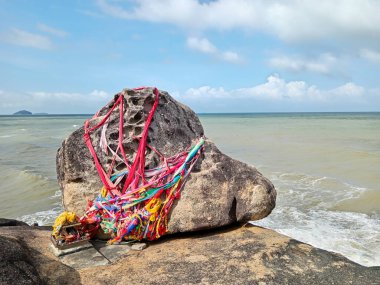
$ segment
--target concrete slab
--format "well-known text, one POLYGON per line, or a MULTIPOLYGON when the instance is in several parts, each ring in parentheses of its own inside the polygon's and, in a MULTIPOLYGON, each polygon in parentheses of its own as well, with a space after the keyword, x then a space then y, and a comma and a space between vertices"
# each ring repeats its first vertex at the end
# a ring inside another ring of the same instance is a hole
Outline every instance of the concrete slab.
POLYGON ((65 255, 60 257, 61 262, 73 268, 78 269, 97 266, 110 264, 110 263, 107 258, 106 258, 101 254, 93 247, 85 249, 84 249, 80 251, 65 255))
POLYGON ((98 249, 98 251, 105 257, 111 262, 113 263, 117 261, 128 254, 129 253, 131 249, 131 245, 129 244, 119 244, 109 245, 103 242, 98 242, 94 241, 92 242, 97 251, 98 249))
POLYGON ((85 242, 82 243, 82 244, 72 248, 64 249, 63 250, 58 248, 52 244, 50 244, 50 250, 54 255, 58 257, 61 256, 72 253, 80 251, 84 249, 90 248, 94 246, 89 242, 87 241, 85 242))

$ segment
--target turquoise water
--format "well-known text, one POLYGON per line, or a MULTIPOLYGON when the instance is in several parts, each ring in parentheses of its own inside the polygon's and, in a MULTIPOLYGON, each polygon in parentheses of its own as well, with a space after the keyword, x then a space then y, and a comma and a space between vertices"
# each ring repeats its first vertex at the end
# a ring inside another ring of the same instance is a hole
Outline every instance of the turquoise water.
MULTIPOLYGON (((380 113, 285 113, 281 114, 223 114, 199 115, 207 136, 213 140, 224 153, 255 166, 274 183, 278 192, 277 207, 269 217, 253 223, 272 229, 321 248, 338 252, 357 262, 366 265, 380 265, 380 174, 380 113)), ((56 151, 63 139, 81 125, 88 116, 79 115, 71 116, 10 117, 0 116, 0 216, 21 219, 30 223, 51 224, 61 210, 60 195, 56 179, 55 162, 56 151)))

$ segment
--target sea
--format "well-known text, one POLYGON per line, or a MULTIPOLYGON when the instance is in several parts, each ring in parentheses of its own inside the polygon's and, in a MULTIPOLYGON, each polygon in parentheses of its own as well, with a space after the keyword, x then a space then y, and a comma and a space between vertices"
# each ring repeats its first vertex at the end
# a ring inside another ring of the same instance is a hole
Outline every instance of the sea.
MULTIPOLYGON (((277 191, 277 204, 271 215, 252 224, 268 228, 323 249, 337 252, 358 263, 367 266, 380 266, 380 113, 255 113, 253 114, 199 114, 206 136, 214 141, 221 151, 234 158, 254 166, 273 182, 277 191)), ((71 133, 82 125, 91 115, 36 115, 32 116, 0 116, 0 217, 15 218, 31 224, 36 222, 40 225, 51 225, 62 210, 61 195, 56 177, 56 153, 63 140, 71 133)))

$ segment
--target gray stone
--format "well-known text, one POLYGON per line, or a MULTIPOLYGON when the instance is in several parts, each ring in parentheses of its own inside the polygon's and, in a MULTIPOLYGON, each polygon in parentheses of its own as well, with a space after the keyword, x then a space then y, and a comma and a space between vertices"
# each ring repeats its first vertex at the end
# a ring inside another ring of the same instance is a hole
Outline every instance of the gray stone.
MULTIPOLYGON (((193 231, 218 227, 238 222, 244 223, 250 220, 261 219, 269 215, 275 206, 276 192, 271 182, 266 178, 254 167, 233 159, 220 152, 211 140, 206 139, 204 152, 193 169, 181 194, 181 198, 174 203, 168 225, 169 233, 193 231)), ((75 212, 80 215, 84 213, 86 206, 86 201, 94 199, 101 189, 102 184, 90 153, 83 139, 84 131, 83 126, 70 135, 63 143, 57 154, 57 167, 58 179, 62 192, 63 204, 66 210, 75 212)), ((160 100, 148 133, 148 143, 155 148, 166 157, 172 156, 189 148, 199 137, 204 135, 204 130, 196 114, 188 107, 174 100, 168 93, 160 91, 160 100)), ((128 159, 132 162, 138 146, 138 140, 134 139, 132 135, 137 136, 141 135, 147 117, 154 102, 153 89, 147 88, 141 91, 126 89, 121 92, 123 96, 126 109, 124 116, 124 132, 125 136, 123 143, 128 159)), ((109 145, 116 150, 119 129, 119 121, 117 108, 115 113, 111 115, 106 135, 109 145)), ((112 160, 111 154, 106 155, 99 147, 101 127, 91 135, 94 148, 102 165, 107 168, 112 160)), ((146 158, 146 167, 156 167, 159 162, 159 156, 148 148, 146 158)), ((113 101, 99 111, 99 118, 90 121, 90 126, 97 124, 113 105, 113 101)), ((116 166, 118 171, 125 169, 125 165, 121 162, 117 162, 116 166)))
POLYGON ((60 256, 60 261, 65 264, 75 269, 80 269, 90 267, 105 265, 109 264, 109 262, 103 255, 98 252, 95 248, 91 247, 91 248, 84 249, 80 251, 65 255, 61 257, 60 256))
POLYGON ((84 249, 90 248, 94 246, 89 242, 87 241, 83 242, 80 245, 65 249, 60 249, 55 246, 56 245, 50 244, 50 246, 49 247, 53 254, 58 257, 61 256, 68 254, 69 254, 80 251, 84 249))

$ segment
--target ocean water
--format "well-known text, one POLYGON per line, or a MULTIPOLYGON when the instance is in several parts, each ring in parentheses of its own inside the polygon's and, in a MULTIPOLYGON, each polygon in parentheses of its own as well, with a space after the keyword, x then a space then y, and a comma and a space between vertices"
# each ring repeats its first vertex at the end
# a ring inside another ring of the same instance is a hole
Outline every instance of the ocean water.
MULTIPOLYGON (((278 114, 205 114, 200 116, 207 137, 211 138, 221 150, 230 156, 255 166, 272 181, 278 192, 276 208, 270 216, 253 224, 269 228, 315 246, 340 253, 354 261, 367 266, 380 265, 380 113, 282 113, 278 114)), ((90 116, 78 115, 61 116, 0 117, 0 217, 17 218, 29 223, 52 224, 56 216, 62 211, 59 188, 56 179, 55 160, 56 150, 67 136, 82 124, 90 116)))
POLYGON ((5 116, 0 116, 0 217, 17 218, 30 223, 37 222, 41 225, 52 224, 57 216, 62 210, 60 192, 56 177, 56 169, 55 158, 57 149, 65 138, 85 121, 88 116, 78 115, 80 116, 23 116, 19 117, 5 116))

